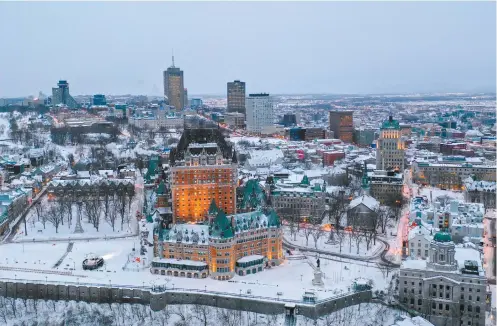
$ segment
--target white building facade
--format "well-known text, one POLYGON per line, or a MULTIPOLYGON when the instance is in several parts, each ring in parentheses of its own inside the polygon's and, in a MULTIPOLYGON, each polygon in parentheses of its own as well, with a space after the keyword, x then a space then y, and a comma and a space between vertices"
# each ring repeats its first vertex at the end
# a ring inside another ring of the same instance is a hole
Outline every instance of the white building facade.
POLYGON ((478 251, 470 248, 455 247, 448 233, 437 233, 429 246, 429 255, 427 260, 411 259, 403 261, 399 275, 399 298, 401 303, 409 308, 417 311, 436 326, 459 326, 463 325, 480 326, 485 325, 485 311, 487 307, 487 302, 491 297, 491 293, 487 288, 487 282, 478 251))
POLYGON ((259 94, 250 94, 246 99, 246 115, 247 131, 255 133, 261 133, 264 127, 273 126, 274 114, 273 102, 272 97, 265 93, 259 94))

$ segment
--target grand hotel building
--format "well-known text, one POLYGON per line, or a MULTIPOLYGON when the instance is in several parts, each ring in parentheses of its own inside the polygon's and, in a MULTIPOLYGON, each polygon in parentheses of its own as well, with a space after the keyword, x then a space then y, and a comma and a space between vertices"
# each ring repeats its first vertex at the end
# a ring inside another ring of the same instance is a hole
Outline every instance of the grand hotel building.
POLYGON ((236 209, 237 162, 235 153, 225 140, 219 129, 212 128, 210 129, 185 129, 183 134, 176 148, 171 151, 170 162, 173 222, 200 222, 206 219, 210 203, 213 199, 217 206, 229 215, 235 213, 236 209))

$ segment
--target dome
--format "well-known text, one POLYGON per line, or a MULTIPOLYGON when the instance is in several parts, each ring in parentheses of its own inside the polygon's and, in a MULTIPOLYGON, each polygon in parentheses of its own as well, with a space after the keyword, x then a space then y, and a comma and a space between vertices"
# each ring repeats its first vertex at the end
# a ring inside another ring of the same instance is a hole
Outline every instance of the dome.
POLYGON ((452 241, 451 236, 449 233, 445 232, 437 232, 434 237, 434 241, 439 242, 450 242, 452 241))

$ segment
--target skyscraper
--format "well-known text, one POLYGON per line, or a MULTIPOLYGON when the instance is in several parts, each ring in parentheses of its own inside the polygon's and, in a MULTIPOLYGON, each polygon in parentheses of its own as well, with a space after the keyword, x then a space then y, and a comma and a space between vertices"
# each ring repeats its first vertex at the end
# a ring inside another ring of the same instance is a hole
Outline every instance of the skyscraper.
POLYGON ((249 97, 246 98, 246 115, 247 131, 258 133, 261 133, 264 127, 273 126, 274 122, 273 105, 272 97, 271 97, 266 93, 261 93, 259 94, 249 94, 249 97))
POLYGON ((215 205, 228 215, 236 213, 237 160, 233 149, 225 140, 219 128, 196 128, 194 129, 185 129, 176 148, 172 149, 170 155, 172 202, 173 218, 175 222, 200 222, 206 219, 210 204, 214 199, 215 205))
POLYGON ((74 99, 69 93, 69 85, 67 81, 65 80, 59 80, 58 85, 57 83, 58 88, 52 88, 52 105, 54 105, 63 104, 72 109, 77 108, 78 104, 77 103, 74 99))
POLYGON ((347 143, 352 143, 353 139, 353 111, 330 111, 329 118, 329 128, 334 134, 334 138, 339 139, 347 143))
POLYGON ((185 93, 183 71, 179 67, 175 67, 174 62, 174 55, 172 58, 172 66, 163 72, 164 84, 164 95, 168 98, 170 107, 171 105, 177 110, 182 110, 185 106, 185 98, 184 91, 185 93))
POLYGON ((245 83, 238 80, 227 83, 227 112, 236 112, 246 114, 245 99, 245 83))
POLYGON ((402 172, 404 169, 404 145, 401 139, 399 122, 393 119, 390 115, 389 119, 383 123, 380 129, 380 136, 377 142, 376 164, 376 168, 380 170, 394 169, 402 172))

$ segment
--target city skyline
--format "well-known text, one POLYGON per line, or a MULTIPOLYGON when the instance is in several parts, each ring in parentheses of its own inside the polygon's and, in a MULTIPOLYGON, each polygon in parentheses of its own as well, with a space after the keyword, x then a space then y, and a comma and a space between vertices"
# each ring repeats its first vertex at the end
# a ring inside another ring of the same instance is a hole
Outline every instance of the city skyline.
POLYGON ((147 4, 125 3, 2 3, 0 13, 1 37, 12 50, 1 53, 0 98, 49 92, 55 80, 69 80, 74 94, 130 94, 161 95, 162 72, 170 66, 171 48, 175 51, 176 64, 188 75, 189 94, 225 95, 226 82, 239 79, 247 82, 247 93, 266 92, 273 94, 360 94, 462 92, 495 92, 495 3, 330 3, 151 3, 147 4), (201 30, 186 23, 190 20, 208 18, 201 30), (60 32, 60 38, 51 36, 61 26, 68 26, 68 32, 60 32), (159 19, 163 12, 175 12, 166 22, 159 19), (91 19, 77 20, 76 16, 85 16, 91 19), (230 40, 242 40, 232 47, 230 40), (137 24, 108 23, 130 21, 137 24), (15 23, 16 33, 8 32, 15 23), (172 33, 171 26, 182 26, 172 33))

